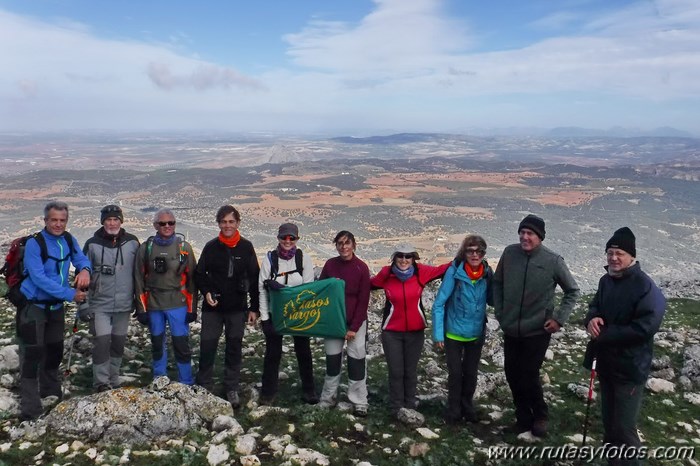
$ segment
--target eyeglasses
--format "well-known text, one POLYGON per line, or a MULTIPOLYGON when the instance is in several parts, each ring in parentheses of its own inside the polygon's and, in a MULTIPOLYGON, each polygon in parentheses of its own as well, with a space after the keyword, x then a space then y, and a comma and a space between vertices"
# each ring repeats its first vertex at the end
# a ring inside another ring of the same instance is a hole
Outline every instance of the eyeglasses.
POLYGON ((466 255, 476 255, 480 256, 485 254, 485 250, 478 248, 469 248, 465 250, 466 255))
POLYGON ((408 254, 401 253, 397 253, 396 255, 395 253, 395 258, 400 259, 413 259, 414 257, 414 255, 410 253, 408 254))
POLYGON ((160 221, 156 223, 161 227, 170 226, 174 226, 176 223, 176 221, 160 221))
POLYGON ((299 238, 292 235, 286 235, 284 236, 278 236, 278 239, 284 241, 295 241, 299 238))

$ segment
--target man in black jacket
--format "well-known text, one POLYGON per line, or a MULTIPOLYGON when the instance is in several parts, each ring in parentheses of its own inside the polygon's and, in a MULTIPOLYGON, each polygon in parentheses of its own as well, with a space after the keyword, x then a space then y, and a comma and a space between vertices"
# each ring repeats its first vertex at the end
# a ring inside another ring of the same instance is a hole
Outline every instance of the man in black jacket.
POLYGON ((235 409, 241 404, 238 393, 242 355, 242 341, 246 323, 253 324, 257 319, 259 310, 259 293, 257 283, 259 267, 255 251, 251 242, 241 236, 238 230, 240 222, 240 213, 233 206, 223 205, 217 212, 216 219, 220 229, 219 235, 205 245, 196 269, 195 280, 198 288, 204 297, 202 308, 202 322, 199 370, 196 377, 196 383, 212 391, 213 387, 213 368, 219 339, 225 327, 225 352, 224 387, 227 399, 235 409))
MULTIPOLYGON (((665 298, 653 280, 643 272, 636 258, 635 236, 627 226, 617 230, 606 245, 607 263, 607 273, 601 277, 595 297, 590 304, 585 323, 592 338, 587 349, 587 358, 583 365, 590 369, 593 357, 597 357, 597 367, 601 392, 601 403, 604 432, 603 442, 615 446, 640 447, 641 443, 637 431, 636 425, 640 410, 645 384, 650 371, 653 352, 653 336, 659 329, 665 313, 665 298)), ((637 458, 625 461, 614 459, 610 464, 640 464, 637 458)))

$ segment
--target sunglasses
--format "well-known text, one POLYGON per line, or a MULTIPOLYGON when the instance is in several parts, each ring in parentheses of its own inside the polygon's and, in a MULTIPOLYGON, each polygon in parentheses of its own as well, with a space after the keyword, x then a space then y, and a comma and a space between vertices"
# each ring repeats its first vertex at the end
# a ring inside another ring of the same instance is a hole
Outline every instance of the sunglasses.
POLYGON ((467 255, 476 255, 480 256, 485 254, 485 250, 481 249, 474 249, 470 248, 465 251, 467 255))
POLYGON ((161 227, 170 226, 174 226, 176 223, 176 221, 160 221, 156 223, 161 227))
POLYGON ((299 239, 295 236, 291 235, 286 235, 284 236, 278 236, 279 241, 280 240, 287 241, 295 241, 299 239))
POLYGON ((411 254, 397 253, 395 256, 395 258, 400 259, 413 259, 415 255, 411 254))

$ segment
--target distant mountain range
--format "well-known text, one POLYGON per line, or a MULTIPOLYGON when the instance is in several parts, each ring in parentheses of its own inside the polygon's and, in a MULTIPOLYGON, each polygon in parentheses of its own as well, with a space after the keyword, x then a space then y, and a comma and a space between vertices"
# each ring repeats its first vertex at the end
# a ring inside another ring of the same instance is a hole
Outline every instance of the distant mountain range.
POLYGON ((596 129, 570 126, 547 129, 531 128, 495 128, 491 129, 477 128, 470 128, 466 130, 452 133, 400 133, 385 135, 378 135, 363 137, 344 136, 332 138, 329 140, 340 143, 377 145, 404 144, 424 142, 435 142, 446 138, 453 139, 476 137, 503 136, 523 137, 574 138, 580 137, 627 138, 645 137, 694 138, 695 136, 689 132, 670 127, 661 127, 650 130, 644 130, 636 128, 613 127, 608 129, 596 129))

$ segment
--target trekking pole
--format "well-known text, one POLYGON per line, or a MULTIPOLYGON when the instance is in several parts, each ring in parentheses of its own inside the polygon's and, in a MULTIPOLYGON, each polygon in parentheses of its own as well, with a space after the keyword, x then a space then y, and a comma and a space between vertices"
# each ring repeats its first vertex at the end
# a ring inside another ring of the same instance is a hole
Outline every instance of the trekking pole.
POLYGON ((590 408, 593 396, 594 384, 596 369, 597 358, 594 357, 592 363, 589 385, 584 424, 582 446, 583 448, 586 444, 586 441, 588 425, 590 408))
POLYGON ((71 373, 70 368, 73 350, 75 340, 78 329, 79 312, 76 309, 76 314, 74 322, 72 329, 72 334, 71 341, 69 347, 69 351, 67 364, 64 373, 64 377, 68 377, 71 373))

